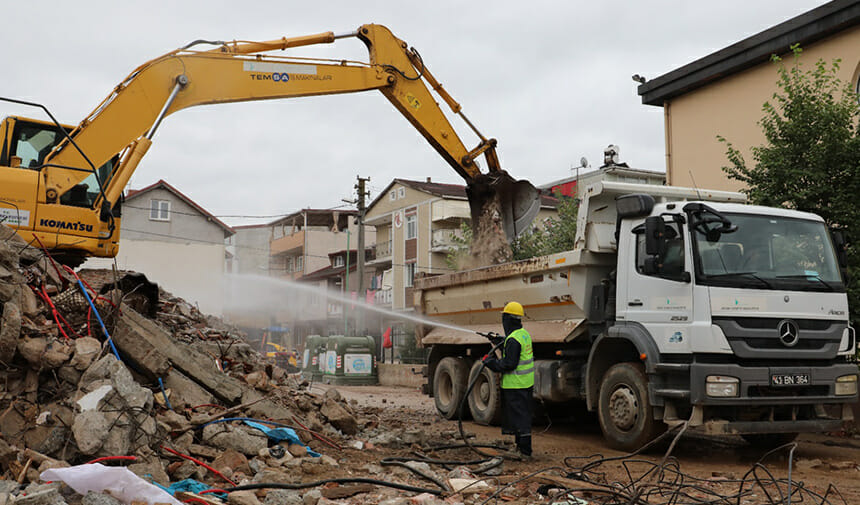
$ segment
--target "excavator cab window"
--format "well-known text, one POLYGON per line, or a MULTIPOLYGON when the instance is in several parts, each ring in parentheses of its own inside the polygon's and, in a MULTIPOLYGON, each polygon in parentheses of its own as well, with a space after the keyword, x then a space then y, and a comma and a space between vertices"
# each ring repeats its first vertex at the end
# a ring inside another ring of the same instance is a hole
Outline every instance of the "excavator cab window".
POLYGON ((17 156, 21 158, 20 168, 31 169, 36 169, 42 165, 45 158, 64 136, 56 125, 46 125, 18 120, 14 127, 10 156, 17 156))
POLYGON ((100 186, 103 188, 107 183, 118 161, 118 155, 110 160, 88 176, 80 183, 74 186, 68 191, 60 197, 60 204, 79 207, 92 208, 100 194, 100 186))

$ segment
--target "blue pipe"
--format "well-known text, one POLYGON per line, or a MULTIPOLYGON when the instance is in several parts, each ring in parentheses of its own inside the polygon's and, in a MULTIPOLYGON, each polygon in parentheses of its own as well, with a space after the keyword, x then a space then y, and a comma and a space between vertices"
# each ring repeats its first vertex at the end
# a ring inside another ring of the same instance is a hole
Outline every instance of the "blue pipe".
POLYGON ((122 361, 115 345, 106 328, 100 315, 81 280, 78 277, 77 283, 90 307, 95 315, 107 339, 114 354, 118 361, 122 361))

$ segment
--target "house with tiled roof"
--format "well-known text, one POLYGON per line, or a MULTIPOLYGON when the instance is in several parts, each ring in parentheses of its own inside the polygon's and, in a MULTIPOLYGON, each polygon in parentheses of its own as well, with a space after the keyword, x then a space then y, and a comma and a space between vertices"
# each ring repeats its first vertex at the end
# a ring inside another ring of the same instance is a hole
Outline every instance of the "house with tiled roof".
MULTIPOLYGON (((148 278, 172 293, 198 305, 203 312, 221 316, 223 305, 224 275, 225 261, 229 260, 226 243, 234 233, 233 229, 175 187, 162 180, 138 190, 131 190, 127 193, 122 208, 121 235, 119 251, 115 259, 119 269, 144 272, 148 278)), ((113 260, 93 258, 86 263, 87 268, 111 267, 113 260)))

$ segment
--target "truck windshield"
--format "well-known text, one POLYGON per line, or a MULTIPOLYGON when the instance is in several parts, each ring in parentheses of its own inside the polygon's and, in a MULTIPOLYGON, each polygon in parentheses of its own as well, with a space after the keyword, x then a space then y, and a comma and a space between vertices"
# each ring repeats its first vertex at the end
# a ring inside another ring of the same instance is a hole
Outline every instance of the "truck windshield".
POLYGON ((841 292, 845 290, 828 230, 822 222, 784 217, 743 214, 726 214, 737 228, 735 232, 708 236, 703 229, 693 229, 692 234, 696 257, 696 273, 697 283, 705 285, 756 289, 841 292))

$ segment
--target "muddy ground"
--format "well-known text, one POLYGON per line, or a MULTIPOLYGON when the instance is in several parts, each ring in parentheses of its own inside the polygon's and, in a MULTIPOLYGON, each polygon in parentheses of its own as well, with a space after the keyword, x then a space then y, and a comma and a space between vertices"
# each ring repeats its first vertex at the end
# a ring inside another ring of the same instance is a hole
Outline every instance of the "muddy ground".
MULTIPOLYGON (((860 503, 860 438, 848 436, 800 435, 791 465, 792 481, 822 496, 834 484, 846 503, 860 503)), ((680 471, 687 475, 688 483, 694 478, 703 479, 702 484, 716 491, 724 480, 742 479, 766 451, 749 446, 739 437, 714 437, 691 433, 683 436, 672 451, 680 471)), ((457 422, 443 419, 437 414, 431 399, 412 389, 375 386, 337 386, 340 393, 362 410, 368 409, 378 417, 381 424, 396 427, 415 427, 425 432, 430 442, 452 436, 457 430, 457 422)), ((502 481, 511 481, 511 475, 522 476, 547 467, 565 467, 565 458, 573 456, 584 457, 599 454, 609 458, 624 454, 607 448, 603 443, 597 422, 572 423, 556 422, 534 426, 533 441, 536 458, 530 462, 504 462, 502 481)), ((362 451, 347 449, 340 459, 343 469, 355 468, 356 474, 367 464, 392 455, 392 450, 376 448, 362 451)), ((788 450, 784 450, 767 458, 763 463, 776 478, 786 479, 789 468, 788 450)), ((482 426, 466 421, 465 431, 475 434, 477 442, 494 443, 503 439, 498 428, 482 426)), ((594 472, 604 474, 607 482, 629 482, 624 465, 619 461, 604 463, 594 472)), ((758 489, 754 496, 745 497, 739 503, 770 503, 778 497, 768 498, 758 489)), ((640 457, 658 463, 668 448, 668 443, 640 457)), ((805 503, 822 503, 822 498, 807 495, 805 503)), ((314 385, 312 391, 321 393, 333 386, 314 385)), ((729 493, 724 488, 737 489, 735 484, 723 486, 721 493, 729 493)), ((831 497, 829 503, 844 503, 837 497, 831 497)), ((533 482, 531 488, 537 487, 539 483, 533 482)))

